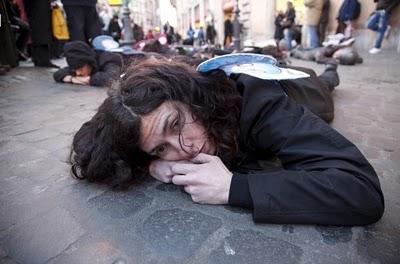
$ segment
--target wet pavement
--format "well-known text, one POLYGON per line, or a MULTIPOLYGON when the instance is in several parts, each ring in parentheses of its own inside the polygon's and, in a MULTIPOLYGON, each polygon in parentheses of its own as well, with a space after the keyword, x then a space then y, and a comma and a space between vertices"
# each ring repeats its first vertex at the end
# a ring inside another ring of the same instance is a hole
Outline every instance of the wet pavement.
MULTIPOLYGON (((105 89, 53 83, 51 70, 25 66, 14 69, 5 76, 0 77, 0 263, 7 263, 252 263, 400 263, 400 87, 399 83, 400 55, 392 51, 384 51, 378 55, 363 54, 364 63, 356 66, 340 66, 341 83, 334 93, 336 118, 331 125, 355 143, 372 163, 379 175, 386 200, 386 209, 383 218, 375 224, 363 227, 348 227, 254 224, 250 211, 226 206, 195 205, 179 187, 159 183, 150 179, 125 191, 112 191, 103 186, 91 185, 71 178, 66 160, 74 132, 92 116, 106 95, 105 89)), ((313 68, 318 72, 322 72, 323 66, 310 62, 292 60, 293 65, 313 68)))

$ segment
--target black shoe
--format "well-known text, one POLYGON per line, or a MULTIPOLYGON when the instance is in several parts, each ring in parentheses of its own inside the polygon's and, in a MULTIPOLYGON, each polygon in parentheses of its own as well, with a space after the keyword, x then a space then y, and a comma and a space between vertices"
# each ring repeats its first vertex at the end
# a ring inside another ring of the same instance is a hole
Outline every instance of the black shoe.
POLYGON ((338 67, 338 61, 337 63, 336 59, 332 59, 334 58, 330 59, 327 62, 326 60, 325 69, 327 71, 336 71, 338 67))

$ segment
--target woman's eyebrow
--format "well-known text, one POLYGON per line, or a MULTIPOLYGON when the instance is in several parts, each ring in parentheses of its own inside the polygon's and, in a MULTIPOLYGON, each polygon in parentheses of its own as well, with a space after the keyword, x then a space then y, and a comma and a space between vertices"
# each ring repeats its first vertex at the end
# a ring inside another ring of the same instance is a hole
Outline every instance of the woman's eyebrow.
POLYGON ((164 121, 162 128, 162 135, 165 135, 167 132, 169 122, 170 123, 169 121, 170 117, 174 114, 172 113, 171 113, 164 119, 163 123, 164 121))

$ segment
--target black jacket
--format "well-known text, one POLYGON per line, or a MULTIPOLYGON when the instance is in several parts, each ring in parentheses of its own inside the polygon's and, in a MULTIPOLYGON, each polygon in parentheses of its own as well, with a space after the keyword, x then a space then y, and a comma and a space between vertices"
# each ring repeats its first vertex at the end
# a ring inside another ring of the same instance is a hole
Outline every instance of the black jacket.
MULTIPOLYGON (((96 56, 97 66, 94 70, 91 75, 90 82, 89 84, 93 86, 105 86, 109 85, 111 81, 119 77, 121 73, 122 63, 122 59, 120 55, 115 53, 103 51, 104 52, 96 52, 96 56)), ((60 69, 53 74, 54 80, 57 82, 62 82, 63 78, 68 75, 74 75, 74 72, 68 67, 60 69)))
MULTIPOLYGON (((240 153, 231 183, 229 201, 229 205, 252 208, 255 222, 342 225, 363 225, 375 222, 382 216, 384 209, 384 200, 377 175, 366 159, 353 144, 302 105, 295 102, 285 91, 286 81, 261 80, 244 74, 240 74, 235 77, 238 89, 243 97, 240 125, 240 153), (258 161, 270 159, 275 156, 279 162, 274 162, 272 167, 258 161)), ((306 80, 298 79, 290 82, 306 82, 306 80)))

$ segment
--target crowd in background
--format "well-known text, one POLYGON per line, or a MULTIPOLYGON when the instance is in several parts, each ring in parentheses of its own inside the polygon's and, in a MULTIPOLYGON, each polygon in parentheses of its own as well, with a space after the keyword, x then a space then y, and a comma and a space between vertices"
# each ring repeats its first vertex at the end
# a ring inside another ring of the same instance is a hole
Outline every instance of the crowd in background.
MULTIPOLYGON (((1 0, 2 16, 7 15, 11 25, 10 30, 14 39, 10 46, 2 46, 3 49, 13 51, 1 56, 10 57, 0 60, 4 63, 15 67, 19 60, 26 60, 30 58, 35 66, 44 67, 59 67, 52 63, 51 59, 63 56, 63 45, 69 41, 82 41, 90 45, 92 40, 99 35, 110 35, 117 43, 124 39, 124 31, 122 21, 117 11, 104 5, 97 5, 97 0, 1 0), (16 54, 17 61, 8 63, 12 53, 16 54)), ((330 5, 330 0, 304 0, 305 10, 305 19, 303 24, 296 23, 296 11, 292 3, 288 0, 286 10, 278 11, 275 21, 275 31, 274 38, 279 49, 289 51, 302 42, 302 33, 307 32, 307 49, 316 49, 338 40, 331 36, 326 36, 330 5), (301 28, 306 27, 306 32, 301 28)), ((166 46, 174 43, 199 47, 205 45, 215 45, 218 34, 213 21, 208 21, 205 28, 201 25, 196 25, 195 29, 190 24, 185 36, 181 36, 168 22, 161 27, 150 28, 144 33, 143 26, 131 21, 132 34, 134 43, 139 43, 153 41, 159 41, 161 46, 166 46)), ((400 0, 376 0, 376 10, 370 15, 366 27, 377 32, 375 44, 370 53, 375 54, 381 51, 382 42, 390 29, 388 21, 392 11, 399 4, 400 0)), ((336 33, 340 37, 338 44, 353 39, 356 26, 355 22, 359 16, 361 6, 359 0, 344 0, 336 17, 338 22, 336 33)), ((222 49, 232 50, 233 28, 232 17, 227 15, 224 22, 223 43, 222 49)), ((144 45, 134 45, 136 49, 144 45)))
MULTIPOLYGON (((315 49, 322 46, 327 39, 326 32, 329 17, 330 5, 330 0, 304 0, 305 12, 305 21, 302 26, 306 27, 308 48, 315 49)), ((290 51, 293 47, 301 42, 301 26, 295 24, 296 12, 292 2, 288 1, 286 11, 278 11, 275 21, 275 32, 274 37, 278 45, 284 49, 290 51)), ((373 48, 369 51, 372 55, 380 52, 384 36, 388 34, 390 27, 388 24, 389 18, 393 10, 400 2, 399 0, 373 0, 376 4, 376 9, 370 16, 366 24, 366 28, 377 32, 375 44, 373 48)), ((337 37, 341 35, 341 41, 346 41, 354 37, 354 32, 356 28, 356 21, 359 17, 361 12, 361 3, 357 0, 344 0, 336 16, 338 24, 336 31, 337 37)))

